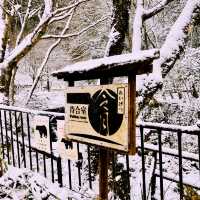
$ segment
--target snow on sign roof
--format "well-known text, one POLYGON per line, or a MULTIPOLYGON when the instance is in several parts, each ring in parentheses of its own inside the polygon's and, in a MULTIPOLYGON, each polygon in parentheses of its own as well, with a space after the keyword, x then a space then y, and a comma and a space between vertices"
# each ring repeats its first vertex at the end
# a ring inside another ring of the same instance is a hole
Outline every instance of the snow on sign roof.
POLYGON ((108 77, 126 76, 130 73, 140 74, 147 73, 152 71, 152 61, 157 58, 159 57, 159 50, 157 49, 151 49, 153 50, 148 50, 140 51, 137 53, 124 54, 115 56, 106 57, 98 59, 94 59, 92 60, 79 62, 71 65, 69 65, 62 69, 54 72, 51 74, 59 79, 63 79, 62 78, 67 81, 71 81, 91 79, 95 79, 99 78, 108 77))

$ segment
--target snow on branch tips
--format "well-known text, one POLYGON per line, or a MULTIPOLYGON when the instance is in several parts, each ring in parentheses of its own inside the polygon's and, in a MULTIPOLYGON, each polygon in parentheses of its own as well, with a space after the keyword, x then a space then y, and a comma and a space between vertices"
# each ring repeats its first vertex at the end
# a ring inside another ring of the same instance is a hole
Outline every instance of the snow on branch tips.
MULTIPOLYGON (((80 3, 86 2, 86 0, 81 0, 77 2, 66 7, 61 8, 54 11, 53 10, 53 1, 51 0, 44 0, 45 6, 44 10, 39 22, 33 31, 27 35, 22 39, 21 38, 21 36, 23 32, 23 27, 21 28, 21 32, 18 37, 18 41, 21 40, 18 45, 13 49, 7 58, 7 63, 14 62, 18 62, 18 60, 20 60, 23 55, 27 55, 26 54, 41 38, 41 37, 46 31, 47 26, 51 23, 56 15, 62 12, 64 13, 64 11, 68 11, 68 16, 70 16, 70 11, 72 8, 76 8, 80 3)), ((24 18, 22 27, 23 25, 24 27, 27 19, 24 18)), ((28 8, 27 9, 27 17, 29 12, 30 12, 28 8)))
POLYGON ((157 4, 157 5, 152 8, 144 10, 144 20, 148 19, 152 17, 160 12, 164 9, 166 5, 175 0, 164 0, 162 1, 157 4))
POLYGON ((87 0, 80 0, 78 1, 77 1, 74 3, 68 6, 59 8, 52 12, 52 18, 49 22, 49 24, 53 23, 54 22, 58 22, 56 21, 62 20, 70 16, 71 9, 73 9, 77 8, 80 4, 89 1, 87 0))
POLYGON ((54 17, 55 16, 56 17, 62 13, 63 13, 71 9, 71 8, 75 8, 76 7, 80 4, 89 1, 87 0, 80 0, 76 2, 75 3, 68 6, 59 8, 57 9, 52 13, 54 17))
MULTIPOLYGON (((43 0, 33 5, 33 0, 27 0, 25 3, 13 1, 0 0, 0 61, 0 86, 2 94, 6 98, 0 98, 0 102, 8 104, 11 95, 13 90, 8 88, 13 88, 14 83, 14 79, 17 71, 17 65, 22 58, 26 56, 42 38, 41 38, 47 31, 50 24, 57 21, 64 20, 67 18, 70 18, 72 9, 76 9, 80 4, 89 1, 87 0, 82 0, 72 1, 68 2, 68 5, 63 5, 62 7, 56 8, 53 0, 43 0), (17 17, 18 19, 20 27, 15 30, 15 37, 11 39, 13 34, 11 28, 14 25, 12 24, 17 17), (10 47, 8 51, 8 44, 12 43, 10 47), (30 31, 26 28, 31 26, 30 31), (32 20, 35 20, 35 23, 32 23, 32 20), (2 99, 6 99, 6 101, 2 101, 2 99)), ((51 46, 45 59, 42 65, 45 66, 45 65, 52 50, 58 45, 59 41, 58 41, 51 46)), ((62 35, 65 33, 59 33, 62 35)), ((86 30, 81 31, 85 32, 86 30)))
MULTIPOLYGON (((49 48, 46 53, 42 63, 37 72, 37 74, 33 84, 31 88, 27 98, 25 102, 25 105, 27 105, 29 101, 30 100, 34 90, 36 87, 38 82, 45 67, 47 63, 52 51, 58 46, 61 41, 61 38, 58 38, 49 48)), ((62 31, 61 35, 64 35, 67 30, 69 29, 70 23, 72 19, 74 12, 75 9, 73 7, 70 11, 70 16, 63 30, 62 31)))
POLYGON ((93 28, 98 24, 106 20, 107 18, 108 20, 108 16, 105 16, 95 22, 84 28, 78 32, 69 34, 65 34, 55 35, 51 34, 53 35, 45 35, 41 38, 43 39, 58 38, 67 38, 81 35, 82 34, 92 28, 93 28))
POLYGON ((21 29, 17 37, 16 41, 16 45, 18 45, 20 42, 22 38, 22 36, 24 32, 27 21, 30 14, 31 4, 32 6, 32 0, 29 0, 28 3, 28 4, 27 8, 26 13, 23 20, 21 20, 22 25, 21 23, 21 29))

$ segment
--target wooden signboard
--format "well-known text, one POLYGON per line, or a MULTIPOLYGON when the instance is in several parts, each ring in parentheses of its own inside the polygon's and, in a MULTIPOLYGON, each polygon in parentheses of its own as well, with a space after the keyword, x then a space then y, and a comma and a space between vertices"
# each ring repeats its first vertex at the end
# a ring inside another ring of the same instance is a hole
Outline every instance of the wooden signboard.
POLYGON ((71 140, 79 141, 80 142, 93 144, 109 148, 127 152, 129 151, 128 121, 128 84, 113 84, 111 85, 105 85, 82 87, 69 87, 66 92, 66 114, 65 118, 66 120, 65 127, 66 137, 71 140))
POLYGON ((84 88, 76 88, 72 87, 68 88, 66 95, 66 105, 65 128, 66 138, 77 141, 98 145, 106 148, 100 148, 99 157, 99 195, 100 199, 108 200, 108 180, 109 148, 126 152, 133 156, 136 152, 136 100, 136 75, 138 75, 152 72, 152 63, 154 59, 159 58, 159 51, 155 49, 145 51, 141 51, 123 55, 118 55, 92 60, 80 62, 66 67, 53 73, 58 79, 63 79, 68 82, 70 86, 74 86, 74 82, 80 80, 100 79, 101 84, 107 84, 110 78, 126 76, 128 77, 128 86, 123 84, 117 85, 96 86, 92 87, 88 86, 84 88))
POLYGON ((123 55, 118 55, 87 61, 79 62, 52 73, 55 76, 59 79, 63 79, 68 82, 70 86, 74 86, 74 82, 80 80, 100 79, 101 84, 107 84, 110 78, 126 76, 128 77, 128 86, 123 84, 117 85, 96 86, 92 87, 88 86, 84 88, 79 88, 69 87, 66 93, 66 103, 65 130, 66 138, 76 141, 98 145, 107 148, 100 148, 99 157, 99 195, 100 199, 108 200, 108 180, 109 148, 126 152, 133 156, 136 152, 136 100, 136 75, 138 75, 152 72, 152 63, 154 59, 159 58, 159 51, 155 49, 145 51, 141 51, 123 55))
POLYGON ((65 121, 63 120, 57 120, 57 134, 58 138, 57 147, 60 157, 64 160, 72 160, 77 161, 78 159, 78 153, 77 146, 72 144, 72 142, 68 141, 65 140, 65 136, 64 129, 65 121))
POLYGON ((34 148, 36 148, 41 151, 46 151, 44 152, 50 153, 50 139, 49 122, 49 117, 45 116, 35 116, 34 118, 34 122, 33 126, 34 134, 33 144, 34 148))

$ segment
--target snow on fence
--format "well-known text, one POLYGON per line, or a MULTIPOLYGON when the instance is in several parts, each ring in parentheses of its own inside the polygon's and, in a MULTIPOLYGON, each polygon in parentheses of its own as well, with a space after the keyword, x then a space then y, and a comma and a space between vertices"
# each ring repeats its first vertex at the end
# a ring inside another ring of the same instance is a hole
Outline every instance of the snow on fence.
POLYGON ((196 91, 195 94, 193 90, 189 90, 189 89, 187 90, 164 90, 163 93, 163 99, 169 101, 167 100, 179 101, 181 100, 186 102, 190 102, 190 100, 194 98, 198 98, 199 97, 198 93, 200 92, 196 91))
MULTIPOLYGON (((199 181, 200 151, 200 130, 197 125, 191 126, 181 126, 155 123, 145 122, 137 122, 138 155, 134 156, 123 155, 112 151, 110 158, 110 177, 109 182, 110 192, 110 196, 125 200, 132 199, 166 199, 171 199, 172 195, 175 199, 184 199, 186 188, 190 187, 196 190, 200 189, 199 181)), ((65 187, 78 193, 87 194, 86 190, 91 189, 98 193, 97 184, 98 186, 98 167, 99 151, 98 147, 84 144, 72 143, 77 146, 78 152, 78 160, 74 161, 61 159, 56 148, 57 143, 55 133, 57 119, 64 119, 64 113, 58 113, 32 110, 15 107, 0 105, 0 141, 2 149, 2 156, 8 164, 20 168, 27 168, 41 174, 53 182, 57 182, 61 187, 65 187), (33 139, 32 122, 34 115, 48 116, 50 120, 50 145, 51 152, 47 153, 39 150, 32 146, 33 139)))

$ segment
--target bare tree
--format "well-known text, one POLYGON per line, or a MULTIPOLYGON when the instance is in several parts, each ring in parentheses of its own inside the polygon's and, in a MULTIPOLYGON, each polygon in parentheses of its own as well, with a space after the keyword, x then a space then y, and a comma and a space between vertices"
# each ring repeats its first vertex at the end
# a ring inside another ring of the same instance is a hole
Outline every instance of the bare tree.
MULTIPOLYGON (((66 1, 66 5, 59 7, 58 2, 51 0, 45 0, 41 1, 31 0, 25 1, 20 4, 14 0, 0 0, 0 22, 1 26, 0 35, 0 103, 9 104, 9 96, 13 96, 12 92, 13 85, 18 64, 21 59, 28 54, 28 53, 41 39, 57 38, 57 42, 56 40, 49 49, 41 66, 41 71, 48 59, 51 52, 58 44, 63 38, 68 38, 76 36, 81 34, 97 24, 98 23, 106 19, 105 17, 101 18, 96 22, 85 28, 77 32, 68 34, 67 33, 74 14, 80 4, 86 3, 90 0, 76 0, 66 1), (56 23, 61 20, 66 21, 66 24, 61 32, 56 34, 48 34, 48 28, 52 26, 52 24, 56 23), (13 24, 17 24, 15 30, 13 24)), ((38 78, 39 72, 35 79, 35 82, 38 78)))

